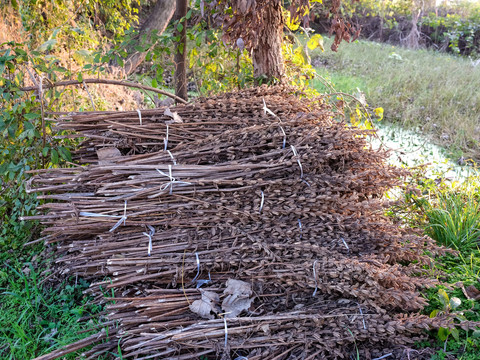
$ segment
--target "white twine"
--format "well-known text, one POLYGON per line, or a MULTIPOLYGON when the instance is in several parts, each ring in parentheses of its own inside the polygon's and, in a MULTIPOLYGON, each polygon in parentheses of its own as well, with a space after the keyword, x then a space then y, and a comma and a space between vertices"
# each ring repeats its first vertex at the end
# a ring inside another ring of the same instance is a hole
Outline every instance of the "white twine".
POLYGON ((318 289, 318 286, 316 276, 316 269, 315 267, 318 260, 315 260, 313 264, 313 273, 315 284, 315 289, 313 294, 312 297, 315 297, 316 293, 318 289))
POLYGON ((282 148, 283 150, 286 146, 286 134, 282 126, 280 124, 279 126, 282 132, 284 137, 283 138, 283 143, 282 148))
POLYGON ((300 231, 300 240, 302 237, 302 224, 300 219, 298 219, 298 223, 300 231))
POLYGON ((125 226, 125 222, 127 218, 126 213, 127 206, 127 202, 125 199, 124 206, 124 213, 122 217, 120 219, 109 231, 110 232, 112 232, 122 224, 122 221, 124 226, 125 226))
POLYGON ((171 152, 169 151, 171 150, 166 150, 167 152, 170 156, 174 165, 178 165, 177 164, 171 152))
POLYGON ((139 117, 139 121, 141 127, 142 125, 142 119, 141 112, 138 108, 136 111, 137 111, 139 117))
POLYGON ((171 180, 170 181, 160 187, 160 191, 165 191, 169 186, 170 188, 169 194, 172 194, 173 189, 173 185, 176 184, 190 185, 191 183, 189 182, 179 181, 174 178, 172 174, 172 165, 168 165, 169 173, 170 174, 167 174, 162 171, 158 169, 155 169, 162 175, 167 177, 171 180))
POLYGON ((263 97, 263 101, 264 107, 263 106, 264 114, 268 114, 267 113, 275 117, 275 118, 279 118, 266 106, 266 103, 264 99, 263 97))
MULTIPOLYGON (((281 121, 279 117, 272 112, 267 106, 264 98, 262 98, 263 102, 263 106, 264 114, 266 115, 267 113, 271 115, 280 121, 281 121)), ((284 149, 286 146, 286 134, 282 126, 280 124, 279 126, 284 136, 283 139, 283 144, 282 148, 284 149)))
POLYGON ((149 229, 150 230, 149 233, 143 232, 143 235, 147 236, 149 238, 148 251, 148 256, 151 256, 152 246, 152 237, 155 233, 155 229, 152 226, 148 225, 147 226, 149 229))
POLYGON ((298 154, 294 145, 291 145, 291 148, 293 152, 295 157, 297 158, 297 162, 300 168, 300 171, 301 173, 300 177, 303 181, 303 168, 299 158, 298 154))
POLYGON ((339 238, 341 239, 348 252, 350 252, 350 250, 346 242, 343 237, 339 238))
POLYGON ((360 313, 362 317, 363 327, 366 331, 366 328, 367 330, 366 325, 364 317, 362 310, 360 306, 361 305, 357 303, 359 310, 360 313))
POLYGON ((380 360, 388 357, 393 356, 393 353, 389 353, 387 354, 377 358, 371 359, 374 360, 380 360))
POLYGON ((116 215, 99 214, 91 212, 83 212, 83 211, 79 213, 80 216, 93 217, 98 217, 115 218, 119 218, 119 220, 109 231, 111 232, 121 225, 122 221, 125 226, 125 220, 127 219, 126 212, 127 202, 125 199, 124 209, 124 213, 122 216, 116 215))
POLYGON ((224 316, 224 324, 225 328, 224 326, 225 334, 225 342, 224 346, 226 350, 227 347, 228 339, 228 330, 227 325, 226 316, 224 316))
POLYGON ((168 144, 169 132, 169 126, 167 123, 166 128, 166 137, 164 139, 164 151, 168 150, 167 149, 168 144))
POLYGON ((193 280, 192 279, 192 283, 194 283, 198 277, 200 273, 200 262, 199 257, 197 252, 195 253, 197 265, 197 273, 193 280))
POLYGON ((211 276, 210 272, 208 273, 209 279, 199 280, 197 280, 197 284, 196 287, 197 289, 204 285, 205 284, 207 284, 211 282, 211 276))
POLYGON ((261 213, 263 209, 264 203, 264 193, 265 192, 261 191, 261 200, 259 212, 261 213))

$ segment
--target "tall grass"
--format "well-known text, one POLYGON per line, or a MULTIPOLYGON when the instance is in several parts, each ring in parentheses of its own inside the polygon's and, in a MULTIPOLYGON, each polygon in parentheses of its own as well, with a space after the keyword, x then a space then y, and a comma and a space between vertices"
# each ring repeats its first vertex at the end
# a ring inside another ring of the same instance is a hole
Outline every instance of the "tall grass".
POLYGON ((459 250, 470 250, 478 246, 480 242, 480 203, 478 195, 467 189, 463 191, 459 189, 438 193, 434 202, 430 203, 426 203, 425 215, 427 220, 426 233, 440 244, 459 250))
POLYGON ((468 178, 463 183, 446 181, 439 183, 429 179, 424 179, 419 182, 420 190, 417 194, 406 194, 407 203, 411 204, 409 209, 410 214, 406 216, 413 220, 413 224, 423 229, 425 233, 440 244, 460 251, 461 256, 470 256, 473 251, 477 251, 480 244, 480 184, 478 171, 474 171, 475 175, 468 178))
MULTIPOLYGON (((432 134, 437 143, 465 151, 479 159, 480 143, 480 66, 474 67, 468 59, 427 50, 410 50, 385 44, 380 44, 361 40, 349 44, 345 43, 341 45, 337 54, 327 49, 323 54, 317 49, 310 55, 319 74, 331 79, 339 91, 352 91, 357 87, 366 94, 367 100, 371 106, 384 108, 386 121, 399 122, 404 126, 418 128, 424 133, 432 134)), ((324 90, 320 81, 313 84, 320 91, 324 90)), ((325 39, 325 48, 329 47, 332 39, 325 39)))

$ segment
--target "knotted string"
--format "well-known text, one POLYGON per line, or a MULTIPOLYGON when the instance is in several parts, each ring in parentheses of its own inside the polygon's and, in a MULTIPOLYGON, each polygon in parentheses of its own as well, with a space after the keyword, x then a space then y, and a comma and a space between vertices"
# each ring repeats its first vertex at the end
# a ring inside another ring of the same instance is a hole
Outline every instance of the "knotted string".
POLYGON ((143 232, 143 235, 147 236, 149 238, 148 251, 148 256, 151 256, 152 246, 152 237, 155 233, 155 228, 149 225, 146 226, 150 229, 149 233, 143 232))
POLYGON ((170 181, 160 187, 160 191, 164 191, 168 188, 170 188, 169 193, 170 194, 172 194, 173 189, 173 185, 176 184, 190 185, 191 184, 190 182, 178 181, 173 177, 172 172, 172 165, 168 165, 169 173, 167 174, 162 171, 158 169, 155 169, 162 175, 167 177, 171 180, 170 181))
POLYGON ((124 226, 127 218, 126 212, 127 206, 127 202, 125 199, 124 206, 124 213, 122 216, 116 215, 99 214, 91 212, 79 212, 80 217, 81 216, 92 217, 100 217, 115 218, 119 218, 119 220, 108 232, 112 232, 122 224, 122 221, 124 226))

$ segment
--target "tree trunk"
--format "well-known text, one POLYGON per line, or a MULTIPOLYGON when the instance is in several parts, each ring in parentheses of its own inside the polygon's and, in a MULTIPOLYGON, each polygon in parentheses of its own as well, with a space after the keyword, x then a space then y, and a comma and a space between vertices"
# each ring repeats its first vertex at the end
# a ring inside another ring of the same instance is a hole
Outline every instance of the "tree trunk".
POLYGON ((262 19, 262 23, 266 25, 259 29, 258 38, 258 44, 253 48, 252 55, 254 71, 254 76, 260 79, 262 78, 268 81, 275 79, 281 80, 285 73, 282 52, 283 21, 281 5, 279 0, 270 0, 266 2, 259 15, 262 19))
POLYGON ((187 0, 176 0, 175 20, 179 20, 184 18, 184 21, 178 24, 182 24, 182 28, 180 32, 175 28, 175 36, 179 38, 179 40, 176 45, 176 50, 174 58, 175 66, 175 94, 179 97, 185 100, 188 98, 187 93, 186 66, 186 30, 187 22, 185 18, 187 11, 187 0))
MULTIPOLYGON (((151 34, 152 30, 157 30, 157 35, 160 35, 164 31, 173 15, 175 8, 175 0, 158 0, 148 17, 142 26, 139 33, 138 39, 141 39, 143 35, 146 35, 147 42, 151 42, 151 34)), ((135 52, 129 56, 125 62, 124 69, 127 75, 132 73, 144 60, 146 56, 146 52, 135 52)))

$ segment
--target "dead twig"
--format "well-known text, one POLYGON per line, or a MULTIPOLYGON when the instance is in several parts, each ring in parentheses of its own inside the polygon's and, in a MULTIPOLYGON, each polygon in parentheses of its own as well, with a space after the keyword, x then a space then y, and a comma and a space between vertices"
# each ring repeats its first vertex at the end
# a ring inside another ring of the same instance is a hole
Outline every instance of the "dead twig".
MULTIPOLYGON (((49 89, 55 87, 68 86, 77 85, 81 85, 85 83, 115 85, 136 88, 161 94, 170 97, 179 102, 183 104, 188 103, 185 100, 175 95, 163 90, 155 88, 145 85, 130 82, 122 80, 98 79, 83 79, 83 81, 73 80, 60 81, 55 83, 49 84, 44 84, 42 89, 49 89)), ((39 88, 37 86, 29 86, 17 89, 23 91, 33 91, 39 88)))

